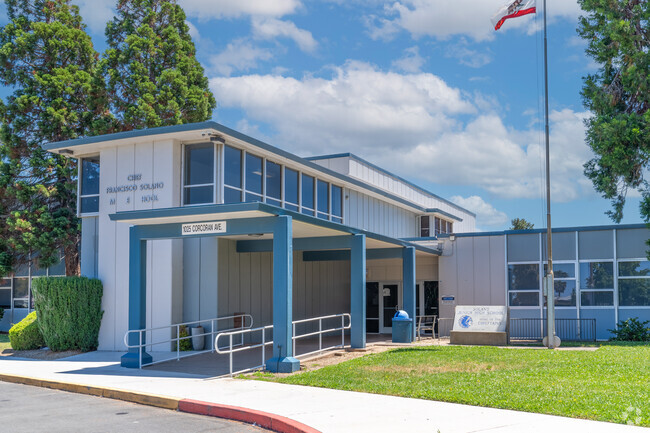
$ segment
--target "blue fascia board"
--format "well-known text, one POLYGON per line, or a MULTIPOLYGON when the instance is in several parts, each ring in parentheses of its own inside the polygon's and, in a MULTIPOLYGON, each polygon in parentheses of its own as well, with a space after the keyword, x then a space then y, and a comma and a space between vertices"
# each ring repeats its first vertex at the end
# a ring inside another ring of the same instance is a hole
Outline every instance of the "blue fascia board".
POLYGON ((348 157, 356 160, 373 168, 374 169, 401 181, 421 192, 434 198, 440 200, 457 209, 476 217, 476 214, 454 203, 431 192, 414 183, 407 180, 356 155, 351 153, 341 153, 337 154, 315 156, 304 158, 310 161, 348 157))
POLYGON ((109 218, 113 221, 133 221, 150 219, 189 216, 200 216, 210 214, 218 214, 236 212, 257 211, 276 216, 291 216, 293 220, 307 223, 313 225, 331 229, 354 235, 359 234, 365 235, 369 238, 403 247, 412 246, 418 250, 429 254, 440 255, 440 251, 398 239, 379 234, 324 220, 264 203, 255 202, 247 203, 223 204, 213 204, 198 206, 127 211, 110 214, 109 218))
POLYGON ((425 210, 428 213, 437 213, 444 216, 457 221, 461 222, 464 220, 463 219, 437 208, 430 208, 425 210))
MULTIPOLYGON (((384 196, 424 213, 426 209, 401 197, 386 191, 382 190, 349 176, 344 175, 324 167, 311 161, 236 131, 213 121, 196 123, 150 128, 82 138, 44 144, 41 146, 44 150, 51 151, 83 145, 119 140, 166 134, 200 130, 211 129, 230 136, 259 148, 315 170, 362 188, 384 196)), ((373 166, 403 181, 425 193, 443 201, 460 210, 476 216, 476 215, 450 202, 380 168, 373 166)), ((353 157, 365 163, 370 163, 350 154, 353 157)))
MULTIPOLYGON (((580 232, 589 231, 617 230, 650 228, 644 223, 632 224, 588 226, 552 228, 552 233, 580 232)), ((544 228, 539 229, 521 230, 509 230, 501 231, 479 232, 463 233, 441 234, 437 235, 441 239, 445 239, 452 235, 458 237, 500 236, 507 235, 530 234, 546 233, 548 229, 544 228)), ((402 240, 414 240, 419 238, 406 238, 402 240)), ((424 240, 428 238, 420 238, 424 240)))

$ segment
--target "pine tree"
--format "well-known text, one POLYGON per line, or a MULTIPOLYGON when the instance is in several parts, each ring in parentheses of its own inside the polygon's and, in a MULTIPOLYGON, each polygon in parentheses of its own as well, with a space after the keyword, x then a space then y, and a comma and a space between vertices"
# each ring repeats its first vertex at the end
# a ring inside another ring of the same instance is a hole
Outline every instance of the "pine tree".
POLYGON ((71 139, 88 134, 94 121, 103 117, 101 92, 93 85, 93 74, 98 58, 76 7, 71 5, 69 0, 6 0, 7 14, 10 22, 0 30, 0 84, 13 90, 12 94, 0 103, 0 257, 0 273, 5 274, 35 259, 40 267, 46 267, 58 261, 60 251, 64 252, 67 275, 77 274, 79 269, 78 245, 79 241, 79 223, 76 213, 76 161, 43 151, 41 144, 71 139))
POLYGON ((200 64, 195 57, 195 47, 191 39, 183 10, 175 1, 149 0, 119 0, 117 6, 117 16, 107 25, 106 32, 108 48, 103 57, 100 73, 105 77, 111 111, 117 118, 112 130, 119 131, 196 122, 209 119, 216 105, 215 99, 208 87, 208 81, 200 64))
POLYGON ((592 115, 587 121, 587 143, 596 155, 585 166, 585 174, 592 182, 596 190, 604 197, 611 200, 613 209, 607 213, 616 222, 620 223, 628 190, 636 190, 641 193, 641 216, 650 223, 650 185, 647 178, 650 163, 650 0, 578 0, 585 14, 580 21, 578 32, 589 43, 586 52, 600 67, 597 72, 586 77, 582 91, 584 103, 592 115))

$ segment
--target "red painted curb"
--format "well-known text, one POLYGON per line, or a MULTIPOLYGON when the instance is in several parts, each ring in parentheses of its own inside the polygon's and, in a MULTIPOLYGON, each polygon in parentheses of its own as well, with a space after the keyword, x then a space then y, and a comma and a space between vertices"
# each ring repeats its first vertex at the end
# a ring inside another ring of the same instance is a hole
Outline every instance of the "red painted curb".
POLYGON ((313 428, 289 418, 261 411, 234 406, 225 405, 188 399, 179 400, 178 410, 184 412, 211 416, 254 424, 273 431, 283 433, 322 433, 313 428))

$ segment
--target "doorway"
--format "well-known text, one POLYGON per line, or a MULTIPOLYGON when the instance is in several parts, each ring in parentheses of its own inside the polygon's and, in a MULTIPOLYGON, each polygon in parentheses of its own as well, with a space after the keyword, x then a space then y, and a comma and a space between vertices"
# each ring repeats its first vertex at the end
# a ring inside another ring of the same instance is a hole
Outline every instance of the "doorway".
POLYGON ((393 282, 366 282, 366 331, 369 333, 375 333, 388 334, 392 333, 392 319, 396 311, 400 308, 401 302, 401 284, 393 282))
MULTIPOLYGON (((432 315, 439 316, 439 281, 421 281, 416 284, 416 312, 417 316, 428 316, 432 315)), ((435 325, 437 328, 437 320, 435 325)))

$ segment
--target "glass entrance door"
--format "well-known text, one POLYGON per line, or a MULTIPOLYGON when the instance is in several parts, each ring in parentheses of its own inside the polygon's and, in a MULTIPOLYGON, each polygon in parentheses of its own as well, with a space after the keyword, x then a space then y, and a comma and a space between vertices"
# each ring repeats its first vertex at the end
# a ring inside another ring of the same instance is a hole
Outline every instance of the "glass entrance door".
POLYGON ((366 333, 379 333, 380 318, 379 284, 378 282, 366 282, 366 333))
POLYGON ((380 298, 381 302, 380 310, 382 314, 380 319, 380 333, 392 333, 392 319, 395 313, 398 309, 400 296, 399 295, 399 284, 395 283, 385 283, 381 285, 381 294, 380 298))
MULTIPOLYGON (((438 281, 424 281, 416 284, 416 311, 418 316, 427 316, 434 315, 439 316, 438 287, 438 281)), ((436 333, 437 331, 437 320, 436 322, 436 333)))

